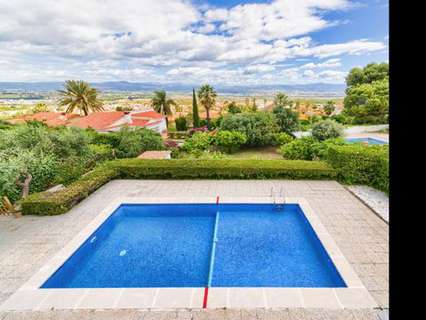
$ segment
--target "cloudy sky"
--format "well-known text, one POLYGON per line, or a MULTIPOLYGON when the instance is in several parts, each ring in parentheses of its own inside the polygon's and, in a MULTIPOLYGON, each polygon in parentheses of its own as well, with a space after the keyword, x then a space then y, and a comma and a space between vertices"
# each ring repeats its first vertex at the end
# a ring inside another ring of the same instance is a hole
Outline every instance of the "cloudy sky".
POLYGON ((388 0, 251 0, 245 1, 229 0, 12 0, 0 2, 0 81, 60 81, 68 79, 83 79, 89 81, 104 81, 165 82, 227 84, 270 84, 343 83, 346 74, 353 66, 362 66, 370 62, 388 61, 388 0))

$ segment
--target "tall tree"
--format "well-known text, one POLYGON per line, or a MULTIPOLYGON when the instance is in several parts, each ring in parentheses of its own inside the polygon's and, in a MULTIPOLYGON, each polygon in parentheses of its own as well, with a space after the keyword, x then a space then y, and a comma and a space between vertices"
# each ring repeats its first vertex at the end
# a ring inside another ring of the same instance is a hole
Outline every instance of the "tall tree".
POLYGON ((202 86, 201 86, 198 91, 198 97, 202 106, 205 108, 206 112, 206 118, 208 126, 209 126, 210 122, 210 110, 215 106, 217 94, 213 87, 207 84, 206 84, 202 86))
POLYGON ((290 108, 286 107, 282 105, 279 105, 275 107, 274 106, 273 113, 275 116, 276 121, 279 127, 281 132, 285 132, 290 134, 294 131, 298 129, 299 125, 299 116, 298 112, 294 111, 290 108))
POLYGON ((256 98, 253 98, 253 104, 251 108, 251 111, 256 112, 258 108, 256 102, 256 98))
POLYGON ((274 103, 275 107, 281 106, 282 107, 291 107, 293 103, 286 94, 282 93, 283 92, 278 92, 275 97, 274 99, 274 103))
POLYGON ((353 86, 359 85, 367 83, 372 83, 373 81, 377 81, 382 80, 389 77, 389 63, 371 63, 362 68, 358 67, 351 69, 349 73, 346 78, 346 83, 349 90, 353 86))
POLYGON ((198 128, 200 125, 200 121, 197 102, 195 91, 194 87, 193 89, 193 99, 192 104, 193 122, 193 126, 194 128, 198 128))
POLYGON ((346 79, 347 86, 346 91, 346 96, 344 100, 344 114, 353 118, 351 121, 357 124, 372 123, 388 123, 389 101, 389 67, 388 63, 371 63, 362 68, 353 68, 349 73, 346 79))
POLYGON ((94 88, 91 87, 86 81, 67 80, 64 85, 65 90, 59 90, 61 97, 59 101, 59 106, 66 106, 66 112, 71 113, 77 109, 86 116, 90 113, 89 112, 103 111, 102 103, 97 98, 98 91, 94 88))
POLYGON ((155 111, 165 116, 166 120, 166 125, 168 129, 168 116, 172 115, 173 113, 171 107, 172 106, 177 106, 177 104, 174 100, 170 99, 167 99, 167 96, 165 91, 163 90, 159 90, 161 91, 156 91, 154 92, 154 96, 151 103, 155 111))
POLYGON ((324 111, 327 116, 330 116, 335 110, 335 104, 333 100, 328 100, 330 101, 327 101, 324 107, 324 111))

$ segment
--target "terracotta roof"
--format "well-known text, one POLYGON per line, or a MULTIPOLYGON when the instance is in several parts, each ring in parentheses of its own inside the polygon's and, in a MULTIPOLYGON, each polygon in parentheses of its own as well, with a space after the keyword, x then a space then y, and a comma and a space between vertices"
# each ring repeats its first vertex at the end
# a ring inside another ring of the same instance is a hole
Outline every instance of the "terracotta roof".
POLYGON ((171 151, 148 151, 144 152, 136 158, 143 159, 170 159, 171 157, 171 151))
POLYGON ((151 120, 143 119, 137 119, 136 117, 136 119, 132 117, 132 123, 129 123, 128 126, 136 126, 145 127, 150 121, 151 120))
POLYGON ((81 116, 77 114, 70 114, 58 112, 42 112, 35 114, 18 117, 9 121, 12 123, 17 123, 32 120, 42 121, 48 125, 53 127, 56 126, 64 125, 82 128, 92 128, 96 130, 106 130, 123 126, 125 124, 134 127, 144 127, 153 125, 163 121, 164 117, 155 111, 148 111, 132 113, 117 111, 112 111, 110 112, 96 112, 92 113, 87 116, 81 116), (130 118, 127 121, 122 118, 126 116, 130 118), (118 123, 119 120, 123 120, 118 123))
POLYGON ((83 128, 92 128, 96 130, 104 130, 110 128, 114 123, 122 118, 125 114, 125 112, 117 111, 110 112, 96 112, 92 113, 87 116, 76 119, 70 122, 69 125, 71 126, 83 128))
POLYGON ((70 119, 81 117, 77 114, 70 114, 59 112, 41 112, 34 114, 21 116, 10 120, 10 122, 15 123, 23 122, 28 121, 39 121, 43 122, 47 125, 53 127, 67 124, 70 119))
POLYGON ((143 118, 157 119, 161 119, 165 117, 155 111, 151 110, 150 111, 146 111, 133 113, 132 114, 131 113, 132 117, 143 118))

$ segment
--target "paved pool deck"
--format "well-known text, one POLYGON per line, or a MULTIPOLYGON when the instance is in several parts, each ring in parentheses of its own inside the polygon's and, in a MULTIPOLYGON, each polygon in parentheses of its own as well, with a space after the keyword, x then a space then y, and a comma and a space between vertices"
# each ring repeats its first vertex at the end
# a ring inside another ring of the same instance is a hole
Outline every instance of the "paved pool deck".
POLYGON ((66 214, 60 216, 42 217, 27 216, 19 219, 11 217, 0 217, 0 305, 6 300, 20 287, 25 283, 60 250, 96 217, 98 213, 118 198, 127 197, 185 197, 192 196, 209 197, 218 195, 232 197, 269 197, 272 187, 278 190, 283 187, 285 197, 302 197, 306 199, 355 271, 378 305, 380 309, 312 309, 294 308, 277 310, 267 309, 189 310, 164 311, 118 310, 58 310, 34 312, 0 312, 0 320, 13 319, 145 319, 378 319, 381 309, 388 309, 388 276, 389 272, 388 255, 388 225, 342 186, 334 181, 240 180, 189 180, 185 181, 139 180, 115 180, 101 188, 66 214))

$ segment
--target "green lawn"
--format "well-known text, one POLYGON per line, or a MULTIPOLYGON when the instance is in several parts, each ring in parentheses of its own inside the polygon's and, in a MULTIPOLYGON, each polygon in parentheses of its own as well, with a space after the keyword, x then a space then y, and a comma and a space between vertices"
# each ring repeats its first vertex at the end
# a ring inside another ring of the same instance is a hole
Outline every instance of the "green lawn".
POLYGON ((284 158, 276 151, 278 147, 269 146, 267 147, 263 147, 244 149, 240 150, 234 154, 230 154, 226 155, 230 158, 237 159, 255 159, 259 160, 282 159, 284 158))

